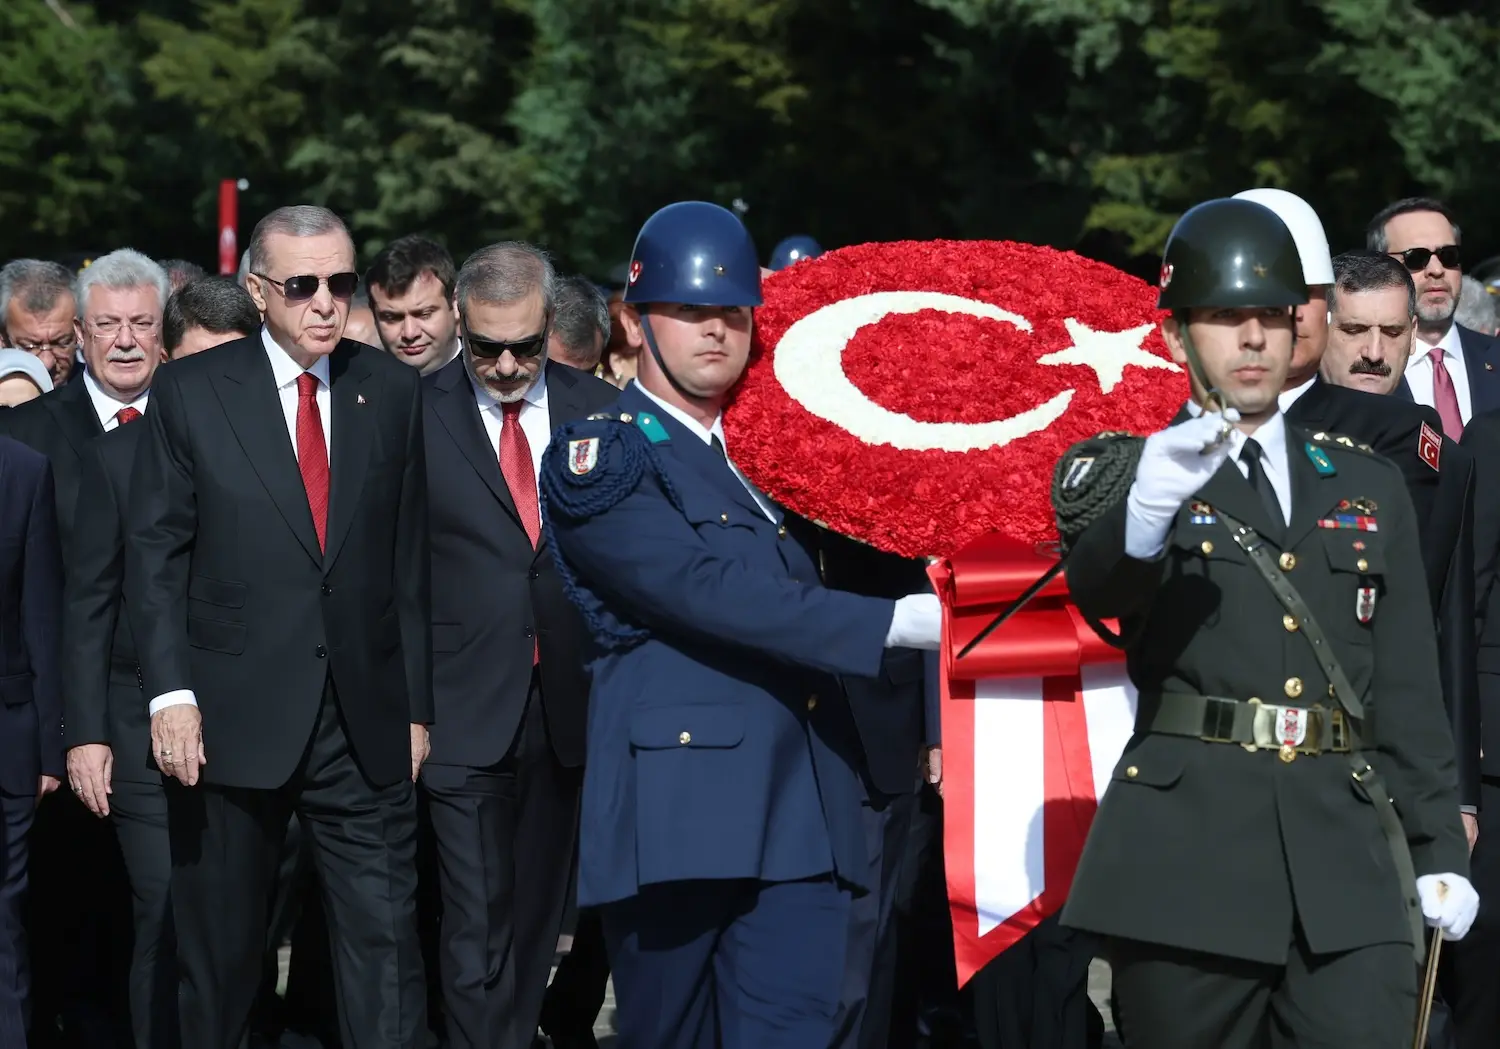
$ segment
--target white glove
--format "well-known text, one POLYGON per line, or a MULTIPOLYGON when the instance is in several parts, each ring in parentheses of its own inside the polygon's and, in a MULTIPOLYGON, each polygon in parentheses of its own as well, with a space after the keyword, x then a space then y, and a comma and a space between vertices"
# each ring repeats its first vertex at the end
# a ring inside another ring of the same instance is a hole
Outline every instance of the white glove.
POLYGON ((1461 940, 1473 925, 1479 906, 1479 896, 1469 881, 1461 876, 1449 873, 1423 876, 1416 878, 1416 887, 1427 926, 1441 929, 1449 940, 1461 940))
POLYGON ((1238 413, 1231 409, 1222 414, 1207 414, 1178 424, 1152 435, 1146 440, 1135 478, 1127 498, 1126 554, 1137 559, 1152 559, 1161 553, 1171 525, 1182 505, 1210 479, 1229 456, 1229 441, 1222 439, 1223 427, 1239 420, 1238 413))
POLYGON ((937 595, 928 593, 907 596, 896 600, 893 617, 885 642, 885 648, 902 647, 933 651, 940 647, 941 633, 941 605, 937 595))

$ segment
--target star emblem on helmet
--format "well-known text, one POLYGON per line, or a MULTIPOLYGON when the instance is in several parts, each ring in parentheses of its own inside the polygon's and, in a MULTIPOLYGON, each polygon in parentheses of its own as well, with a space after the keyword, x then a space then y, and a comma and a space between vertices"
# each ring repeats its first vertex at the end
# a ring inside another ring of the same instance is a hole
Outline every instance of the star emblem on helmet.
POLYGON ((1251 267, 1258 278, 1262 278, 1266 277, 1268 271, 1266 266, 1257 262, 1251 267))
POLYGON ((724 266, 720 264, 713 267, 714 274, 721 277, 724 276, 726 271, 724 266))

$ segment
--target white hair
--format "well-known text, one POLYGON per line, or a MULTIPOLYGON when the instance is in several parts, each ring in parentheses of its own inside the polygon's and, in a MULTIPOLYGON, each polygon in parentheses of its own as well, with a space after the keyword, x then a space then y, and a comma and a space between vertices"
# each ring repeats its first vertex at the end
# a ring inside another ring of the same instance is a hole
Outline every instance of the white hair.
POLYGON ((1500 300, 1481 282, 1472 276, 1464 275, 1462 281, 1459 301, 1453 320, 1462 326, 1484 334, 1494 334, 1500 321, 1500 300))
POLYGON ((168 275, 162 267, 144 254, 129 248, 122 248, 99 257, 77 275, 74 290, 79 317, 83 317, 88 310, 89 294, 93 287, 100 286, 115 289, 129 289, 152 286, 158 293, 158 313, 164 309, 171 290, 168 275))
POLYGON ((297 205, 278 208, 261 219, 252 233, 247 252, 248 272, 260 274, 268 267, 267 242, 272 235, 283 235, 297 237, 311 237, 337 232, 352 240, 347 228, 341 219, 329 209, 312 205, 297 205))

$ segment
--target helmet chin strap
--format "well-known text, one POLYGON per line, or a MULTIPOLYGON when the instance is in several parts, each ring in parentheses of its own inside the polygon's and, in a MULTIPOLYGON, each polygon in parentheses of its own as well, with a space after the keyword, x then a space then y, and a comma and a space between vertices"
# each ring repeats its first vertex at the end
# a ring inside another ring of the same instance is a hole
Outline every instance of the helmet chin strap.
POLYGON ((649 320, 647 309, 640 309, 639 318, 647 346, 658 367, 669 383, 676 391, 691 402, 698 401, 699 397, 688 390, 679 382, 668 367, 661 353, 649 320))

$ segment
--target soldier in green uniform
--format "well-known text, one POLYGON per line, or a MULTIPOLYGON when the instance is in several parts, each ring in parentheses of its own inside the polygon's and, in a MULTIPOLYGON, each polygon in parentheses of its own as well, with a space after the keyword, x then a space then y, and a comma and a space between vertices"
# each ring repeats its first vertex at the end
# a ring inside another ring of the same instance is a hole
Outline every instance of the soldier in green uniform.
POLYGON ((1285 423, 1276 402, 1292 355, 1292 308, 1308 299, 1293 237, 1274 212, 1247 200, 1214 200, 1186 212, 1172 232, 1162 267, 1160 307, 1173 311, 1162 327, 1173 356, 1193 375, 1192 401, 1177 424, 1146 439, 1127 494, 1077 537, 1066 570, 1072 594, 1085 615, 1120 619, 1140 700, 1135 730, 1099 806, 1062 921, 1104 938, 1126 1044, 1139 1049, 1396 1048, 1412 1041, 1424 920, 1451 939, 1463 937, 1477 910, 1456 794, 1454 749, 1442 704, 1433 626, 1411 501, 1396 467, 1341 436, 1301 431, 1285 423))

